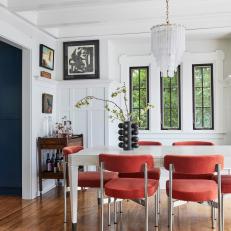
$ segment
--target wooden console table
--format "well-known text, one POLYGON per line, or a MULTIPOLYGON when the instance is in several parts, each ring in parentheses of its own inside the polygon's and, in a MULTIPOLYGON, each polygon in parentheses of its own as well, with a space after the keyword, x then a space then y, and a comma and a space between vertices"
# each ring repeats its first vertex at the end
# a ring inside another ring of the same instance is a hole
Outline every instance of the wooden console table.
POLYGON ((42 191, 43 189, 42 184, 42 180, 45 179, 63 179, 63 172, 50 172, 43 169, 42 162, 42 150, 46 150, 50 149, 52 150, 56 150, 60 153, 62 153, 62 149, 67 146, 83 146, 83 136, 84 135, 81 134, 77 135, 72 136, 74 137, 68 138, 48 137, 38 137, 37 144, 38 159, 39 165, 39 186, 40 196, 42 195, 42 191))

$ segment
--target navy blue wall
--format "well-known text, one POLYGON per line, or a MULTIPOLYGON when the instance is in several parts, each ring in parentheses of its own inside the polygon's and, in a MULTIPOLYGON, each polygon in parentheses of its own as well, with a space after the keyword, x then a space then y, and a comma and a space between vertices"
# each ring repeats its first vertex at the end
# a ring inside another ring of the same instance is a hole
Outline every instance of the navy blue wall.
POLYGON ((22 187, 22 129, 21 125, 22 117, 21 119, 22 109, 22 51, 19 49, 7 44, 0 41, 0 195, 11 195, 9 194, 21 195, 22 187))

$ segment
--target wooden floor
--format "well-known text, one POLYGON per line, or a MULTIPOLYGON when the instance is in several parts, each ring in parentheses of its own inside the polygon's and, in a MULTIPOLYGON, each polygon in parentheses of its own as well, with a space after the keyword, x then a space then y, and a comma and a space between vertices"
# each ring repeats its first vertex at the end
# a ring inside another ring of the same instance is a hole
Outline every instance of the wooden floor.
MULTIPOLYGON (((66 231, 71 230, 70 212, 70 208, 68 208, 68 222, 65 226, 63 223, 63 197, 62 190, 57 188, 44 195, 42 200, 38 199, 30 201, 24 201, 16 197, 9 197, 4 196, 0 197, 0 231, 66 231)), ((210 212, 209 208, 198 204, 190 203, 175 209, 174 226, 174 231, 203 231, 212 230, 211 225, 210 212)), ((97 195, 95 190, 90 189, 85 192, 79 192, 79 206, 78 231, 98 231, 99 223, 99 210, 96 198, 97 195)), ((130 201, 130 202, 125 201, 123 204, 123 213, 117 217, 119 217, 119 223, 110 227, 105 224, 105 230, 110 231, 143 231, 144 213, 144 208, 130 201)), ((166 196, 163 190, 161 198, 161 215, 159 228, 154 228, 154 221, 152 211, 153 203, 150 204, 149 224, 150 224, 149 230, 156 231, 167 231, 167 213, 166 204, 167 206, 166 196)), ((231 231, 231 198, 225 200, 225 231, 231 231)), ((105 223, 106 223, 107 210, 105 206, 105 223)))

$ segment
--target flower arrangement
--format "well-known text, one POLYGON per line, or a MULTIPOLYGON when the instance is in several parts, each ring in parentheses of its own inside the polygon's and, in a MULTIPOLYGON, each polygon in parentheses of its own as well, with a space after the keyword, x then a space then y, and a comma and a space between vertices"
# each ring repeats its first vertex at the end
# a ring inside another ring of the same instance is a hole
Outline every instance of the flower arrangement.
MULTIPOLYGON (((92 100, 96 100, 105 102, 105 110, 109 112, 109 117, 112 121, 117 120, 121 122, 130 121, 131 121, 138 124, 140 123, 139 117, 138 119, 134 114, 134 112, 130 112, 128 106, 127 90, 125 84, 122 85, 124 86, 118 87, 113 93, 112 91, 111 98, 113 99, 104 99, 93 96, 87 96, 78 101, 75 106, 78 108, 80 108, 84 106, 88 106, 92 100), (122 107, 117 104, 114 99, 119 98, 117 97, 122 97, 122 104, 124 109, 123 111, 122 107)), ((152 107, 154 106, 148 103, 145 108, 141 110, 141 115, 146 113, 150 108, 154 108, 152 107)))

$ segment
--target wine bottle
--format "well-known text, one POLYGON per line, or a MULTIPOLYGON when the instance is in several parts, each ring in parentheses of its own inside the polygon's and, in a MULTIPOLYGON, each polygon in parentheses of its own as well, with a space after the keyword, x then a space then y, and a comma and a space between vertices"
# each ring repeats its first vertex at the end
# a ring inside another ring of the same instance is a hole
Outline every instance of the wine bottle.
POLYGON ((49 153, 47 153, 46 166, 46 170, 48 171, 52 171, 52 166, 49 153))
POLYGON ((55 163, 56 171, 59 172, 60 170, 60 164, 59 155, 57 151, 56 156, 55 163))
POLYGON ((64 166, 64 161, 63 157, 61 157, 60 162, 60 171, 63 172, 64 166))
POLYGON ((51 166, 52 170, 50 171, 54 171, 54 166, 55 168, 54 164, 55 166, 55 154, 53 152, 51 160, 51 166))

